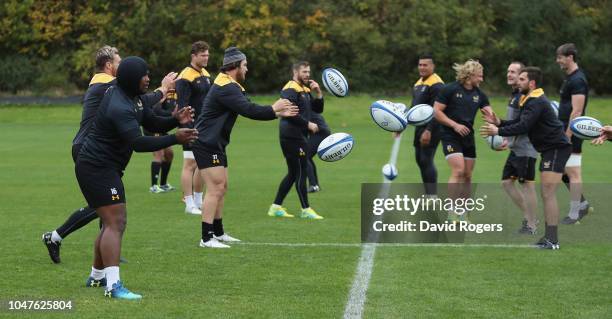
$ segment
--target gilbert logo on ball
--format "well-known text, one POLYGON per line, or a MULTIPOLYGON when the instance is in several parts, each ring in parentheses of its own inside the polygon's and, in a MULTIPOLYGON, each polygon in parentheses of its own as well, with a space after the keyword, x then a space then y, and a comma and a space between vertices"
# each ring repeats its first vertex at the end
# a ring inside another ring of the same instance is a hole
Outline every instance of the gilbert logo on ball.
POLYGON ((354 142, 353 138, 350 134, 344 133, 336 133, 329 136, 322 141, 317 149, 317 153, 320 159, 324 161, 331 162, 337 161, 344 158, 350 153, 353 148, 354 142))
POLYGON ((573 134, 577 137, 584 140, 588 140, 596 138, 600 136, 602 127, 603 127, 600 121, 594 118, 586 116, 577 117, 570 122, 570 128, 573 134))
POLYGON ((322 81, 324 86, 328 92, 337 97, 345 97, 348 93, 349 89, 348 84, 345 77, 337 70, 333 68, 325 68, 322 73, 322 81))

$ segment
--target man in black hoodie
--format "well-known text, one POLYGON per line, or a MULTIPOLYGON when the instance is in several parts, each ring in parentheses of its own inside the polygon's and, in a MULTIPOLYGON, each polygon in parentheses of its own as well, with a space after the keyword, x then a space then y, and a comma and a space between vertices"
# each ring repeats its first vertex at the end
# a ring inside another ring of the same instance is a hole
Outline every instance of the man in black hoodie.
POLYGON ((148 68, 146 62, 138 57, 128 57, 121 62, 117 70, 117 85, 109 88, 102 99, 94 124, 81 149, 76 163, 75 172, 82 192, 90 207, 96 210, 103 222, 103 226, 95 243, 93 268, 105 270, 96 278, 92 276, 88 279, 88 286, 95 286, 89 282, 97 281, 99 285, 106 285, 105 296, 121 299, 140 299, 141 295, 135 294, 123 287, 119 275, 119 260, 122 236, 126 225, 126 211, 124 187, 121 178, 133 152, 150 152, 165 148, 171 145, 189 143, 197 138, 197 131, 193 129, 179 129, 175 134, 158 137, 142 135, 140 125, 152 132, 165 132, 183 123, 192 122, 192 112, 188 107, 176 113, 175 117, 157 117, 148 105, 144 105, 140 96, 149 86, 148 68))
MULTIPOLYGON (((95 59, 97 72, 92 78, 88 88, 83 98, 83 104, 82 115, 79 129, 72 143, 72 159, 76 163, 79 152, 94 123, 101 102, 107 89, 117 83, 115 78, 118 66, 121 62, 121 58, 117 49, 107 45, 97 50, 95 59)), ((95 209, 86 206, 76 210, 67 218, 63 224, 52 231, 45 232, 42 236, 43 244, 47 247, 50 258, 55 263, 61 263, 60 250, 62 241, 72 233, 83 227, 98 217, 95 209)), ((141 96, 144 106, 152 106, 160 101, 173 86, 176 73, 171 72, 162 81, 161 87, 152 92, 141 96)), ((97 271, 92 268, 92 274, 97 271)))
POLYGON ((488 124, 483 125, 480 131, 482 136, 515 136, 523 134, 527 134, 532 145, 541 155, 540 167, 542 188, 542 195, 546 225, 545 234, 536 245, 540 248, 554 250, 559 249, 557 234, 557 228, 559 220, 559 210, 556 195, 556 190, 561 181, 565 168, 566 163, 570 156, 572 148, 568 138, 564 133, 563 125, 558 119, 549 101, 541 88, 542 80, 542 74, 539 68, 533 67, 526 67, 519 72, 518 87, 523 95, 519 102, 520 113, 518 118, 508 121, 501 120, 491 111, 483 111, 484 117, 488 124))

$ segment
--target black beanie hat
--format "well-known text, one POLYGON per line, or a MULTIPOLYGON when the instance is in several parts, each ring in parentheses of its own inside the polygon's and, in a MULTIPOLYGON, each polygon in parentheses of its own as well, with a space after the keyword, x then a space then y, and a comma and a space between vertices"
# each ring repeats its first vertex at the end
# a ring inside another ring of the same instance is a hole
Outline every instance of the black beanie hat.
POLYGON ((141 57, 131 56, 122 60, 117 69, 117 83, 119 87, 131 97, 146 93, 140 90, 140 82, 143 76, 148 75, 148 67, 146 63, 141 57))

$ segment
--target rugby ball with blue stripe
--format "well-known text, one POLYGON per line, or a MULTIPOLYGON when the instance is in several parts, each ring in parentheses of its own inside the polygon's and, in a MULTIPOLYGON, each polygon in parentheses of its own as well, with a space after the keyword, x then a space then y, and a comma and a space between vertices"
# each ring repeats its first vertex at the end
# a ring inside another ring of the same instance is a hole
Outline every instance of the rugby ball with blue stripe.
POLYGON ((379 100, 371 104, 370 109, 371 117, 376 124, 385 130, 393 132, 401 132, 408 126, 407 117, 407 109, 405 105, 384 100, 379 100))
POLYGON ((348 94, 349 90, 348 83, 345 77, 337 70, 333 68, 325 68, 322 73, 322 81, 324 86, 328 92, 337 97, 344 97, 348 94))
POLYGON ((383 166, 382 171, 383 175, 387 180, 391 181, 395 179, 398 175, 398 171, 395 165, 391 164, 392 163, 388 163, 383 166))
POLYGON ((570 128, 573 134, 577 137, 584 140, 590 140, 599 137, 601 133, 602 125, 600 121, 594 118, 586 116, 581 116, 573 119, 570 123, 570 128))
POLYGON ((354 139, 350 134, 344 133, 334 133, 329 136, 322 141, 317 149, 317 153, 320 159, 324 161, 331 162, 337 161, 342 159, 348 155, 351 151, 353 147, 354 143, 354 139))
POLYGON ((550 104, 556 116, 558 117, 559 111, 559 103, 556 101, 552 101, 550 104))
POLYGON ((421 126, 425 125, 431 121, 434 116, 434 111, 433 107, 427 104, 418 104, 409 109, 407 115, 407 123, 416 126, 421 126))
POLYGON ((496 136, 488 136, 486 139, 487 143, 493 151, 494 150, 499 151, 504 149, 504 147, 505 141, 503 137, 498 135, 494 135, 496 136))

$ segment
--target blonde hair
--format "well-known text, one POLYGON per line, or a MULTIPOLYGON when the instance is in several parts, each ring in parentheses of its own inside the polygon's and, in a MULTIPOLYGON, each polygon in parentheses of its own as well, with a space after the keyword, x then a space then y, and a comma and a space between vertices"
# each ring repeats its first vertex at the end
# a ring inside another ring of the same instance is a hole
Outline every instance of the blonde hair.
POLYGON ((96 61, 96 68, 100 71, 104 70, 105 65, 107 62, 111 62, 114 60, 114 56, 119 54, 118 51, 117 47, 112 47, 108 45, 106 45, 97 50, 95 59, 96 61))
POLYGON ((478 73, 483 71, 483 67, 478 61, 471 59, 462 64, 456 63, 452 67, 456 72, 456 80, 463 84, 471 77, 478 73))

